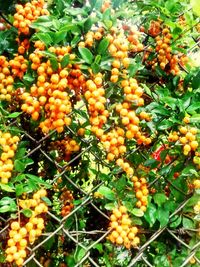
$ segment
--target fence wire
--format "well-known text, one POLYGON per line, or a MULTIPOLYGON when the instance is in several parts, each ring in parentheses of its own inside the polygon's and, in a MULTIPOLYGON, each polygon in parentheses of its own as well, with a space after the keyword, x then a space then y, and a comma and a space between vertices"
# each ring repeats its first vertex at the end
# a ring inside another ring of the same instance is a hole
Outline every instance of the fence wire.
MULTIPOLYGON (((105 182, 101 181, 90 191, 88 193, 70 178, 67 173, 67 167, 81 157, 86 153, 91 153, 96 157, 94 151, 90 151, 93 144, 84 139, 80 140, 88 146, 63 166, 62 166, 51 157, 43 148, 42 144, 45 139, 49 138, 49 134, 40 140, 36 140, 26 132, 24 134, 30 141, 34 142, 35 146, 31 151, 26 154, 25 158, 30 156, 34 157, 34 154, 38 152, 44 156, 44 160, 52 164, 61 172, 55 177, 54 182, 60 177, 64 177, 74 189, 82 194, 82 202, 77 206, 67 215, 61 218, 52 211, 48 211, 47 215, 49 220, 56 224, 56 230, 52 232, 45 231, 37 243, 30 247, 28 247, 29 255, 23 266, 29 266, 33 265, 43 267, 38 256, 43 245, 53 238, 61 236, 70 241, 75 249, 82 248, 84 252, 79 261, 72 267, 85 266, 83 267, 90 266, 100 267, 106 265, 99 265, 96 258, 93 255, 92 250, 96 244, 99 244, 106 239, 111 230, 95 228, 100 221, 94 222, 94 229, 78 231, 77 221, 79 220, 79 212, 81 209, 89 206, 95 210, 103 220, 107 220, 107 225, 109 222, 109 217, 95 203, 93 193, 105 182), (72 230, 67 229, 66 222, 71 217, 75 218, 76 222, 72 230), (82 242, 83 238, 90 239, 91 235, 93 238, 93 242, 86 245, 82 242)), ((187 266, 192 257, 200 267, 200 261, 194 254, 199 251, 200 245, 200 241, 197 241, 191 248, 182 238, 185 234, 185 232, 196 231, 196 229, 180 229, 172 230, 165 226, 154 232, 151 232, 148 240, 142 246, 138 247, 127 266, 128 267, 136 266, 137 263, 142 263, 142 266, 154 267, 148 260, 148 249, 151 243, 167 233, 171 236, 171 239, 178 244, 186 248, 189 253, 179 267, 187 266)), ((9 223, 12 218, 6 219, 0 216, 0 223, 5 226, 0 231, 0 237, 8 235, 9 223)), ((185 196, 185 200, 183 202, 169 217, 169 222, 179 213, 182 211, 190 199, 191 195, 185 196)), ((156 179, 152 183, 156 183, 157 179, 156 179)), ((70 129, 74 133, 74 132, 70 129)))

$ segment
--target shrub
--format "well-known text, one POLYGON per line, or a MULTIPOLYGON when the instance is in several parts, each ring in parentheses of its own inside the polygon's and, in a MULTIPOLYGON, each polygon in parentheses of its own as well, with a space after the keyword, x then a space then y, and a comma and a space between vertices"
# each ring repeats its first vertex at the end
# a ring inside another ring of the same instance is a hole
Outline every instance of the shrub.
POLYGON ((199 266, 200 261, 199 246, 200 181, 199 177, 200 159, 199 136, 200 73, 197 60, 199 44, 199 10, 197 1, 157 1, 149 0, 141 1, 71 1, 58 0, 54 1, 1 1, 0 44, 0 106, 1 110, 0 125, 0 176, 1 250, 0 259, 2 266, 160 266, 199 266))

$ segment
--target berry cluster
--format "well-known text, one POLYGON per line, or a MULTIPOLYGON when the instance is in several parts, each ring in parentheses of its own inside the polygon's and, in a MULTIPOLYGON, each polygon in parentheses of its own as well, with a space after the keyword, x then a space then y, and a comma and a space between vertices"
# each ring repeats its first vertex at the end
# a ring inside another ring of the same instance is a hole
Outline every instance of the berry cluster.
POLYGON ((165 69, 167 64, 170 62, 171 58, 171 49, 170 45, 171 39, 172 37, 168 28, 164 28, 162 31, 162 35, 160 37, 160 35, 155 38, 156 42, 156 52, 158 52, 158 56, 157 59, 160 66, 163 70, 165 69))
MULTIPOLYGON (((150 145, 151 139, 145 136, 139 125, 140 119, 143 120, 149 121, 150 119, 149 115, 144 111, 137 116, 135 109, 139 106, 144 106, 144 99, 142 98, 143 92, 142 88, 139 87, 137 82, 134 78, 127 79, 127 69, 130 62, 128 53, 130 50, 130 46, 133 53, 143 48, 143 46, 139 42, 137 31, 133 28, 128 28, 119 33, 117 28, 113 27, 111 29, 111 34, 107 34, 106 37, 110 42, 108 49, 114 60, 112 63, 110 81, 114 83, 118 82, 119 78, 123 78, 122 79, 119 85, 123 90, 125 102, 116 105, 116 110, 119 114, 121 118, 122 127, 112 127, 110 131, 104 132, 103 127, 107 121, 109 116, 109 112, 106 108, 105 90, 102 85, 103 83, 102 78, 103 78, 101 73, 94 75, 90 72, 91 76, 86 82, 86 91, 84 95, 88 105, 88 109, 90 117, 91 129, 95 136, 100 140, 107 155, 107 160, 112 161, 116 160, 117 165, 120 166, 130 179, 134 175, 134 169, 121 157, 126 153, 127 149, 125 144, 126 138, 129 139, 135 138, 138 144, 150 145), (126 39, 126 30, 132 33, 130 38, 126 39)), ((148 189, 146 183, 141 177, 141 189, 147 195, 141 196, 140 192, 136 192, 138 198, 137 207, 141 208, 144 212, 146 210, 148 189)), ((136 191, 140 189, 136 183, 136 191)))
POLYGON ((134 170, 130 165, 130 164, 123 159, 122 158, 118 158, 120 159, 117 159, 116 164, 123 169, 123 170, 131 180, 133 182, 135 195, 138 200, 136 203, 136 206, 145 212, 148 203, 148 199, 147 199, 149 192, 146 179, 142 177, 140 178, 136 177, 138 176, 133 176, 134 172, 134 170))
POLYGON ((191 151, 196 151, 196 150, 198 147, 198 142, 196 139, 196 135, 198 131, 198 129, 194 127, 190 127, 182 126, 179 128, 179 132, 173 132, 169 135, 168 139, 170 142, 174 142, 179 141, 183 146, 183 152, 186 157, 191 151))
POLYGON ((95 31, 91 31, 87 32, 85 36, 84 35, 84 40, 79 42, 78 45, 80 47, 92 47, 95 43, 95 41, 97 41, 101 40, 103 35, 102 35, 104 31, 104 29, 100 27, 98 27, 95 31))
POLYGON ((137 52, 141 52, 144 48, 143 44, 139 41, 139 38, 141 34, 138 30, 136 26, 132 26, 128 31, 128 40, 130 43, 130 52, 134 53, 137 52))
POLYGON ((38 17, 43 15, 47 15, 49 14, 48 10, 44 7, 45 3, 45 1, 43 0, 37 0, 39 1, 34 0, 33 1, 26 3, 24 6, 19 4, 16 5, 16 12, 14 15, 14 19, 13 26, 17 28, 18 29, 18 33, 19 35, 21 34, 28 35, 30 32, 30 24, 35 21, 38 17))
MULTIPOLYGON (((63 132, 65 126, 70 125, 71 121, 69 117, 71 110, 71 103, 70 98, 66 90, 68 86, 68 67, 62 68, 60 63, 58 63, 58 69, 54 71, 52 68, 50 60, 47 59, 46 62, 41 50, 45 49, 41 42, 38 42, 34 45, 38 48, 32 53, 31 53, 29 57, 32 62, 31 67, 33 70, 37 70, 37 80, 35 85, 34 83, 30 89, 30 93, 24 92, 21 97, 24 102, 21 108, 25 112, 31 115, 33 120, 38 120, 40 114, 43 110, 45 115, 45 119, 40 123, 39 127, 42 129, 43 133, 47 133, 51 130, 55 130, 59 133, 63 132)), ((56 54, 58 61, 61 61, 65 55, 69 55, 69 58, 74 58, 74 54, 69 54, 70 47, 50 47, 49 51, 56 54)))
MULTIPOLYGON (((122 103, 124 104, 119 104, 116 106, 116 110, 120 115, 122 123, 124 126, 126 130, 125 133, 125 135, 127 139, 131 139, 135 138, 136 139, 138 144, 141 145, 141 144, 148 145, 151 143, 151 139, 150 137, 146 137, 142 131, 139 125, 140 121, 139 117, 138 117, 133 109, 131 109, 131 104, 127 102, 122 103)), ((145 119, 149 119, 148 115, 145 119)))
POLYGON ((18 43, 18 53, 22 55, 23 54, 27 51, 28 51, 29 47, 30 47, 30 43, 29 39, 26 38, 22 41, 21 42, 19 38, 16 39, 16 40, 18 43))
POLYGON ((110 217, 110 224, 111 232, 107 238, 114 244, 118 245, 122 245, 129 249, 132 247, 136 247, 139 245, 140 241, 139 237, 137 236, 138 230, 139 229, 135 226, 131 226, 131 219, 130 219, 125 206, 120 206, 119 208, 115 208, 112 212, 112 214, 110 217))
POLYGON ((10 68, 9 61, 8 62, 5 56, 0 56, 0 100, 2 100, 11 101, 13 89, 13 84, 14 80, 11 74, 10 68))
POLYGON ((25 103, 21 105, 21 107, 22 111, 27 113, 30 114, 33 120, 38 120, 39 116, 40 108, 40 104, 38 100, 33 97, 32 97, 30 93, 27 92, 23 92, 21 96, 21 99, 25 101, 25 103))
POLYGON ((164 27, 161 33, 155 37, 156 43, 155 51, 159 54, 154 57, 154 59, 149 61, 148 59, 150 54, 155 50, 151 47, 146 51, 144 55, 144 60, 146 61, 147 59, 147 63, 152 66, 152 69, 155 69, 157 65, 159 65, 161 69, 165 71, 174 75, 179 75, 180 71, 180 69, 179 65, 183 67, 185 66, 185 65, 188 61, 188 57, 185 55, 181 53, 177 54, 172 54, 170 45, 172 37, 171 33, 170 35, 170 30, 166 27, 164 27))
POLYGON ((63 160, 67 161, 67 162, 71 160, 71 155, 74 153, 78 152, 80 150, 80 146, 79 145, 76 141, 68 137, 60 141, 59 140, 57 141, 51 142, 50 146, 50 150, 57 150, 59 155, 60 156, 56 159, 59 161, 59 160, 63 160))
POLYGON ((65 187, 60 197, 60 199, 62 202, 62 206, 61 213, 62 217, 65 217, 66 216, 70 213, 74 206, 73 204, 73 200, 74 200, 72 192, 70 190, 66 190, 65 187))
POLYGON ((8 181, 12 174, 13 166, 14 168, 13 160, 12 160, 15 155, 15 152, 17 148, 17 145, 19 141, 19 137, 17 136, 10 136, 12 135, 8 132, 3 133, 3 132, 0 131, 0 145, 2 152, 0 158, 0 178, 1 183, 5 184, 9 182, 8 181))
POLYGON ((108 161, 112 161, 117 158, 123 155, 126 151, 125 141, 124 134, 125 136, 124 131, 122 128, 118 127, 114 129, 113 129, 109 132, 102 135, 100 139, 106 152, 107 152, 107 159, 108 161))
POLYGON ((124 94, 125 98, 125 101, 130 102, 135 106, 143 106, 144 104, 144 99, 142 97, 143 93, 143 89, 140 87, 139 86, 136 79, 132 78, 128 79, 125 79, 121 81, 121 86, 123 89, 124 94))
POLYGON ((110 80, 111 82, 115 83, 118 81, 120 72, 119 68, 128 68, 130 61, 129 57, 128 56, 129 46, 129 42, 126 37, 124 33, 125 32, 123 32, 119 34, 119 32, 117 28, 112 27, 111 29, 112 35, 108 36, 109 38, 110 44, 108 48, 109 53, 110 53, 113 58, 111 73, 110 80))
POLYGON ((148 199, 147 199, 149 192, 147 185, 147 181, 146 178, 142 177, 140 178, 136 176, 133 176, 131 179, 134 185, 134 189, 136 197, 138 200, 136 204, 137 207, 141 209, 141 210, 145 212, 148 203, 148 199))
POLYGON ((102 127, 106 122, 109 115, 109 112, 106 110, 105 105, 106 101, 104 88, 102 86, 102 75, 103 74, 99 73, 92 79, 87 80, 86 85, 86 89, 87 89, 84 95, 88 103, 88 108, 90 117, 91 129, 94 134, 99 138, 103 135, 103 131, 102 127))
POLYGON ((78 100, 79 100, 81 95, 83 95, 86 89, 86 80, 81 70, 80 69, 79 65, 75 65, 69 72, 68 79, 68 86, 72 92, 72 90, 73 90, 77 99, 78 100))
POLYGON ((120 158, 116 160, 116 164, 123 169, 123 170, 127 175, 130 179, 132 177, 134 173, 134 169, 130 166, 131 165, 122 158, 120 158))
POLYGON ((149 27, 148 32, 148 34, 152 36, 153 37, 155 37, 160 34, 161 30, 161 21, 159 20, 156 21, 152 20, 149 27))
POLYGON ((44 219, 42 218, 42 214, 44 214, 49 210, 46 204, 42 202, 41 198, 46 196, 47 193, 45 189, 41 189, 34 194, 32 199, 22 200, 19 201, 19 206, 23 209, 32 209, 32 214, 28 221, 15 221, 11 223, 11 229, 9 232, 9 238, 7 242, 7 246, 6 253, 7 254, 6 261, 10 263, 14 262, 18 266, 22 266, 25 258, 26 258, 27 254, 26 250, 29 243, 33 244, 38 237, 42 235, 42 231, 45 227, 44 223, 44 219))
POLYGON ((16 77, 20 78, 21 80, 23 77, 25 72, 26 72, 28 65, 28 61, 21 55, 17 55, 13 58, 15 59, 10 60, 9 62, 12 72, 13 76, 16 77))

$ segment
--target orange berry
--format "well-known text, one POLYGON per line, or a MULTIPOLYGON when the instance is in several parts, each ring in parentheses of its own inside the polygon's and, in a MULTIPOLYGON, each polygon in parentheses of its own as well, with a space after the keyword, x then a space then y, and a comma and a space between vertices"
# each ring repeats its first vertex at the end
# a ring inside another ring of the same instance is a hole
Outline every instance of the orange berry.
POLYGON ((183 120, 183 123, 184 121, 187 125, 190 121, 190 117, 189 116, 185 116, 183 120))
POLYGON ((116 239, 116 244, 120 245, 123 244, 123 238, 120 236, 119 235, 116 239))
POLYGON ((119 219, 122 215, 120 211, 118 209, 114 209, 113 212, 113 213, 115 216, 115 217, 119 219))
POLYGON ((12 222, 11 224, 11 228, 12 230, 16 230, 20 229, 20 227, 19 223, 15 221, 16 222, 12 222))
POLYGON ((198 142, 194 140, 195 141, 191 141, 190 144, 191 149, 194 151, 196 150, 198 146, 198 142))

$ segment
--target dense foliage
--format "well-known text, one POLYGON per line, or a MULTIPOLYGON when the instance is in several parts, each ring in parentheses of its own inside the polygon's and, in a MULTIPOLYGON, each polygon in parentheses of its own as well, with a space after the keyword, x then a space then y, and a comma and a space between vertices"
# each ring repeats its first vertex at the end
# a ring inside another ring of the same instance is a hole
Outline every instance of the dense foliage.
POLYGON ((157 0, 131 1, 116 0, 112 1, 93 0, 17 1, 4 1, 0 0, 0 165, 0 266, 7 266, 51 266, 125 266, 164 266, 168 267, 199 266, 200 262, 200 148, 199 144, 200 138, 199 126, 200 118, 200 81, 199 58, 200 29, 198 1, 157 0))

